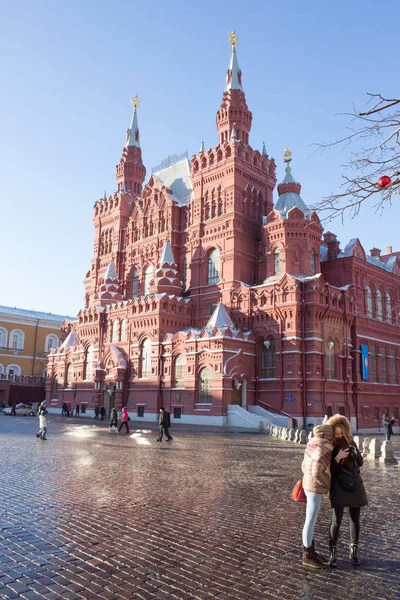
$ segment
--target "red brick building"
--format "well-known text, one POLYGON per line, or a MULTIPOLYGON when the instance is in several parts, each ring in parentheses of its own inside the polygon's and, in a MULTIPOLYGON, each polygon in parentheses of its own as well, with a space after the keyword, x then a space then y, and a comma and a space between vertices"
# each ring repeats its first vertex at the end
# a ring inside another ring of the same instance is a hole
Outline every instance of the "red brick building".
POLYGON ((286 173, 274 207, 273 194, 276 183, 276 164, 266 151, 252 148, 250 139, 252 115, 247 105, 234 41, 221 104, 216 117, 217 145, 206 152, 203 144, 198 155, 169 159, 147 178, 142 159, 137 115, 138 101, 134 98, 133 116, 120 162, 116 168, 117 192, 94 203, 94 255, 85 278, 85 303, 61 347, 49 353, 47 396, 54 408, 66 402, 83 405, 88 414, 96 405, 127 407, 134 419, 153 419, 162 404, 183 422, 221 424, 240 421, 251 424, 271 410, 293 415, 300 425, 321 421, 323 415, 338 412, 348 415, 359 430, 379 428, 384 409, 398 418, 400 371, 399 297, 400 263, 395 253, 382 256, 376 248, 367 256, 358 239, 351 240, 342 251, 334 234, 324 233, 318 217, 300 197, 301 187, 292 174, 290 151, 285 152, 286 173))

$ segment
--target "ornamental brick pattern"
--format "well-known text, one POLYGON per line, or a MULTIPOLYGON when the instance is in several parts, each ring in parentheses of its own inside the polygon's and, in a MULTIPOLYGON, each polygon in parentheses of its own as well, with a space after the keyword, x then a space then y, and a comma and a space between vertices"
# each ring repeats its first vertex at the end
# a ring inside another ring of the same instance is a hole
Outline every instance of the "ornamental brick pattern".
POLYGON ((365 430, 378 429, 384 409, 399 419, 399 356, 400 265, 397 253, 390 248, 385 256, 375 247, 368 256, 356 237, 342 249, 334 233, 324 232, 319 217, 300 196, 301 186, 292 175, 290 150, 285 150, 286 175, 277 188, 278 198, 274 207, 273 192, 276 185, 276 165, 264 146, 261 152, 251 146, 252 114, 247 105, 234 44, 221 103, 216 118, 218 145, 207 150, 204 145, 190 160, 181 156, 163 163, 147 179, 140 146, 137 97, 133 98, 134 112, 122 156, 116 168, 117 190, 94 204, 94 254, 84 281, 85 303, 74 324, 65 324, 65 343, 49 356, 47 395, 51 408, 60 407, 63 402, 84 404, 88 412, 97 406, 128 408, 132 418, 153 419, 162 404, 178 419, 194 423, 226 424, 229 405, 254 406, 293 416, 301 427, 321 421, 324 415, 339 412, 350 418, 354 429, 365 430), (227 318, 216 320, 216 312, 221 304, 227 318))

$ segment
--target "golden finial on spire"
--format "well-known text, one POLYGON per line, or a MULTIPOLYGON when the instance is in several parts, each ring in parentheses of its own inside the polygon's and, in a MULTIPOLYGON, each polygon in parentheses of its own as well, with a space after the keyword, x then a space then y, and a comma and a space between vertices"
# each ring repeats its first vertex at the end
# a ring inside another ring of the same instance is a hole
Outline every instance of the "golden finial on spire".
POLYGON ((290 149, 286 148, 284 152, 284 162, 288 163, 289 164, 291 162, 292 158, 292 151, 291 153, 290 149))
POLYGON ((232 32, 228 32, 229 38, 232 45, 232 50, 235 50, 238 40, 238 38, 233 30, 232 32))
POLYGON ((131 97, 131 102, 134 108, 137 109, 139 107, 140 101, 137 95, 133 96, 135 97, 131 97))

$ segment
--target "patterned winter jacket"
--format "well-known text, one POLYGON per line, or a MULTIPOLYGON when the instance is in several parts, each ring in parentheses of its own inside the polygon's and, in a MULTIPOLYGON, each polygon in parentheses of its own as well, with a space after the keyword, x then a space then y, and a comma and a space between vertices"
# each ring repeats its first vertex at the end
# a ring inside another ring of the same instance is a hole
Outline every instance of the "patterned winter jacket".
POLYGON ((303 488, 307 491, 319 494, 328 494, 330 489, 331 473, 330 474, 331 457, 333 446, 333 428, 329 425, 320 425, 314 428, 314 436, 308 444, 305 451, 304 459, 302 464, 303 480, 303 488))

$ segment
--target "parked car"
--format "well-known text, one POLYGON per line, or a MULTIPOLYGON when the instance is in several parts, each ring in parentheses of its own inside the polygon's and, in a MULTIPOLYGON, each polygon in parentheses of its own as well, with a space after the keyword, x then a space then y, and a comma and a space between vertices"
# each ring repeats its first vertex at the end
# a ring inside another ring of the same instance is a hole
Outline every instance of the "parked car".
MULTIPOLYGON (((35 416, 36 412, 34 408, 31 405, 20 403, 15 406, 15 411, 16 415, 29 416, 35 416)), ((11 415, 13 410, 13 407, 8 406, 2 411, 7 415, 11 415)))

